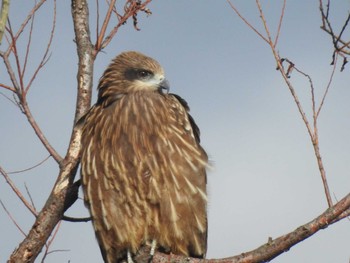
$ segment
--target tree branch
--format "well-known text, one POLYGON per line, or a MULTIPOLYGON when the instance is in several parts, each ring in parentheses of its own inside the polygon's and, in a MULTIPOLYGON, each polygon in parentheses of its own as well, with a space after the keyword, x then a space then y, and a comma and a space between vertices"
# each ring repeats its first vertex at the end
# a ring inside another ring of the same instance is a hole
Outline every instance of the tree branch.
MULTIPOLYGON (((274 43, 268 26, 265 17, 260 1, 256 0, 256 4, 260 15, 261 20, 265 30, 266 37, 263 38, 268 44, 270 47, 274 57, 277 64, 277 68, 280 72, 292 96, 300 114, 309 134, 315 153, 317 161, 318 166, 320 171, 324 189, 328 205, 330 208, 332 205, 332 200, 329 189, 326 177, 325 171, 320 153, 318 137, 317 128, 317 123, 315 117, 314 120, 314 130, 310 124, 295 90, 292 84, 289 80, 290 74, 293 69, 295 69, 295 65, 288 60, 287 61, 289 64, 287 71, 284 70, 283 63, 286 59, 281 59, 277 51, 277 48, 274 43)), ((297 71, 310 79, 308 75, 299 70, 297 71)), ((313 93, 313 87, 311 81, 311 91, 313 95, 313 93)), ((244 20, 243 21, 251 28, 250 24, 244 20)), ((315 105, 314 95, 312 98, 313 99, 312 103, 315 105)), ((260 33, 253 29, 260 37, 261 35, 260 33)), ((314 117, 315 116, 315 107, 313 106, 314 117)), ((233 5, 230 2, 231 8, 233 5)), ((233 7, 235 11, 237 8, 233 7)))
MULTIPOLYGON (((64 159, 60 164, 60 172, 58 178, 48 199, 42 210, 38 215, 37 219, 29 233, 16 250, 12 254, 8 262, 13 263, 25 263, 34 262, 40 252, 57 224, 61 219, 64 212, 66 196, 75 176, 78 167, 80 150, 81 126, 74 126, 68 150, 64 159)), ((72 0, 72 9, 73 21, 76 34, 76 41, 78 48, 79 63, 78 76, 78 94, 75 117, 75 123, 79 120, 84 113, 88 110, 90 106, 94 57, 92 53, 92 47, 89 36, 88 7, 85 0, 72 0)))
POLYGON ((152 262, 155 263, 174 262, 189 263, 252 263, 267 262, 275 258, 279 255, 287 251, 293 246, 315 234, 320 230, 326 228, 330 225, 338 221, 339 217, 350 208, 350 193, 333 206, 329 208, 319 216, 311 221, 301 226, 289 233, 281 236, 275 239, 269 238, 268 242, 254 250, 231 257, 220 259, 196 259, 174 255, 169 255, 157 252, 154 256, 152 262))
MULTIPOLYGON (((32 17, 35 13, 46 1, 47 0, 40 0, 39 2, 35 4, 35 5, 30 12, 24 21, 21 25, 19 29, 14 37, 16 38, 14 39, 18 39, 21 34, 27 25, 28 23, 32 18, 32 17)), ((10 45, 7 50, 6 53, 10 52, 11 48, 12 48, 11 45, 10 45)))
POLYGON ((123 16, 119 19, 118 23, 110 32, 104 39, 100 46, 96 48, 97 52, 106 47, 110 42, 113 38, 117 32, 120 26, 126 23, 126 21, 131 17, 135 18, 134 19, 134 25, 136 29, 136 25, 135 23, 136 19, 136 15, 139 11, 143 11, 148 14, 151 12, 145 7, 153 0, 147 0, 143 3, 140 2, 142 1, 128 0, 126 3, 124 8, 125 12, 123 16))
MULTIPOLYGON (((74 25, 75 34, 76 38, 75 41, 77 46, 77 50, 79 61, 79 66, 77 75, 78 89, 76 108, 74 123, 77 123, 80 118, 87 112, 91 105, 91 99, 93 80, 93 67, 96 54, 93 51, 93 46, 90 39, 89 18, 89 12, 86 0, 72 0, 72 13, 74 25)), ((80 148, 80 141, 79 146, 80 148)))
POLYGON ((3 169, 4 168, 0 167, 0 173, 2 174, 6 181, 9 185, 13 191, 18 197, 22 202, 35 217, 37 216, 37 213, 35 209, 25 198, 20 191, 15 185, 8 175, 3 169))
POLYGON ((232 3, 230 0, 227 0, 228 3, 233 10, 246 25, 252 30, 262 39, 267 43, 269 43, 268 39, 259 32, 246 18, 242 15, 241 14, 238 10, 232 3))
POLYGON ((99 34, 98 35, 95 46, 96 50, 100 50, 101 48, 101 44, 105 36, 106 30, 110 20, 111 16, 111 14, 113 10, 116 0, 111 0, 111 1, 109 4, 109 8, 105 17, 105 19, 102 25, 102 27, 99 34))

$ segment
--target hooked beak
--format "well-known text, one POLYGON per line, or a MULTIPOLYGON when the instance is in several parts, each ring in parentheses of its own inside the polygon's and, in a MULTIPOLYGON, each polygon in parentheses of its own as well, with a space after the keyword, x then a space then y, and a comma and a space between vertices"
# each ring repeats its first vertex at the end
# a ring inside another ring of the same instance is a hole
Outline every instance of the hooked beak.
POLYGON ((170 89, 170 85, 167 79, 165 79, 159 83, 158 91, 161 93, 168 93, 170 89))

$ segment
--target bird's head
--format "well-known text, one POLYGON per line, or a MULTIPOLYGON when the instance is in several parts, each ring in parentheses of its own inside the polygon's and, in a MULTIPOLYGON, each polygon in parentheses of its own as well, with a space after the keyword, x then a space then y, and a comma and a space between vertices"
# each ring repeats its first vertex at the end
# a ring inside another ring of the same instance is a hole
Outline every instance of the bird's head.
POLYGON ((139 91, 168 92, 169 90, 169 84, 165 77, 163 68, 161 66, 157 61, 141 53, 134 51, 128 51, 120 54, 114 59, 105 71, 99 82, 98 88, 99 92, 99 101, 111 96, 116 98, 127 94, 139 91))

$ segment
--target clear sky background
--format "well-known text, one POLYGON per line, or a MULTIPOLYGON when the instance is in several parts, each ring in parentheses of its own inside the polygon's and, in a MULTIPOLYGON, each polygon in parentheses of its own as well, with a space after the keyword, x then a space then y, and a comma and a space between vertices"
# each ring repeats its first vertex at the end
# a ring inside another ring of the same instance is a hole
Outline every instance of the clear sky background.
MULTIPOLYGON (((191 107, 191 112, 201 130, 202 143, 209 155, 214 167, 209 173, 209 241, 208 258, 223 258, 251 250, 274 238, 287 233, 318 216, 328 207, 309 136, 291 96, 278 71, 269 47, 241 22, 226 1, 155 0, 148 6, 154 14, 149 17, 139 14, 139 32, 134 30, 131 21, 121 28, 115 39, 98 57, 95 66, 93 103, 96 98, 96 82, 113 57, 125 50, 138 50, 158 60, 164 67, 173 92, 185 98, 191 107)), ((50 60, 37 78, 28 96, 29 105, 36 119, 46 136, 61 155, 65 155, 72 127, 76 97, 76 81, 77 59, 69 1, 57 1, 57 26, 50 60)), ((317 0, 288 1, 278 49, 282 57, 287 57, 312 77, 318 102, 322 95, 331 73, 332 46, 330 37, 320 30, 321 22, 317 0)), ((350 142, 349 65, 342 74, 338 69, 319 120, 320 147, 332 195, 339 200, 350 191, 350 142)), ((0 165, 7 171, 21 170, 38 163, 48 155, 30 127, 24 115, 4 97, 0 95, 0 165)), ((297 245, 273 261, 277 263, 316 262, 348 262, 350 258, 350 222, 344 219, 297 245)), ((65 250, 49 254, 45 262, 58 263, 103 262, 90 223, 63 223, 50 250, 65 250)), ((42 207, 52 188, 58 173, 58 168, 52 159, 35 169, 10 176, 25 195, 25 183, 38 210, 42 207)), ((37 65, 50 32, 52 5, 50 0, 37 14, 28 74, 37 65)), ((0 198, 25 233, 31 228, 34 219, 0 176, 0 198)), ((0 207, 0 261, 4 263, 23 236, 0 207)), ((11 1, 10 15, 13 28, 17 30, 34 1, 11 1)), ((350 8, 349 0, 332 1, 331 17, 335 31, 339 30, 350 8)), ((262 1, 271 32, 275 33, 283 1, 262 1)), ((293 74, 291 79, 310 118, 311 101, 308 81, 293 74)), ((262 29, 255 1, 237 1, 232 1, 251 23, 262 29)), ((89 215, 81 199, 66 214, 70 216, 83 217, 89 215)), ((0 82, 9 83, 6 70, 0 65, 0 82)), ((95 18, 94 1, 90 2, 91 21, 95 18)), ((92 37, 95 38, 95 28, 91 27, 92 37)), ((10 92, 0 91, 10 97, 10 92)))

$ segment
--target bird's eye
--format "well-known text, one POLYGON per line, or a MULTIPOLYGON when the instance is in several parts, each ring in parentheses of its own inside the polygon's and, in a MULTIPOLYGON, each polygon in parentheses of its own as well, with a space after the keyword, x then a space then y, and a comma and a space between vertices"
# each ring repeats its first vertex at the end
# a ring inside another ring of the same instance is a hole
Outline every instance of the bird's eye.
POLYGON ((138 72, 138 77, 142 79, 148 78, 152 76, 152 73, 149 71, 145 70, 141 70, 139 71, 138 72))

